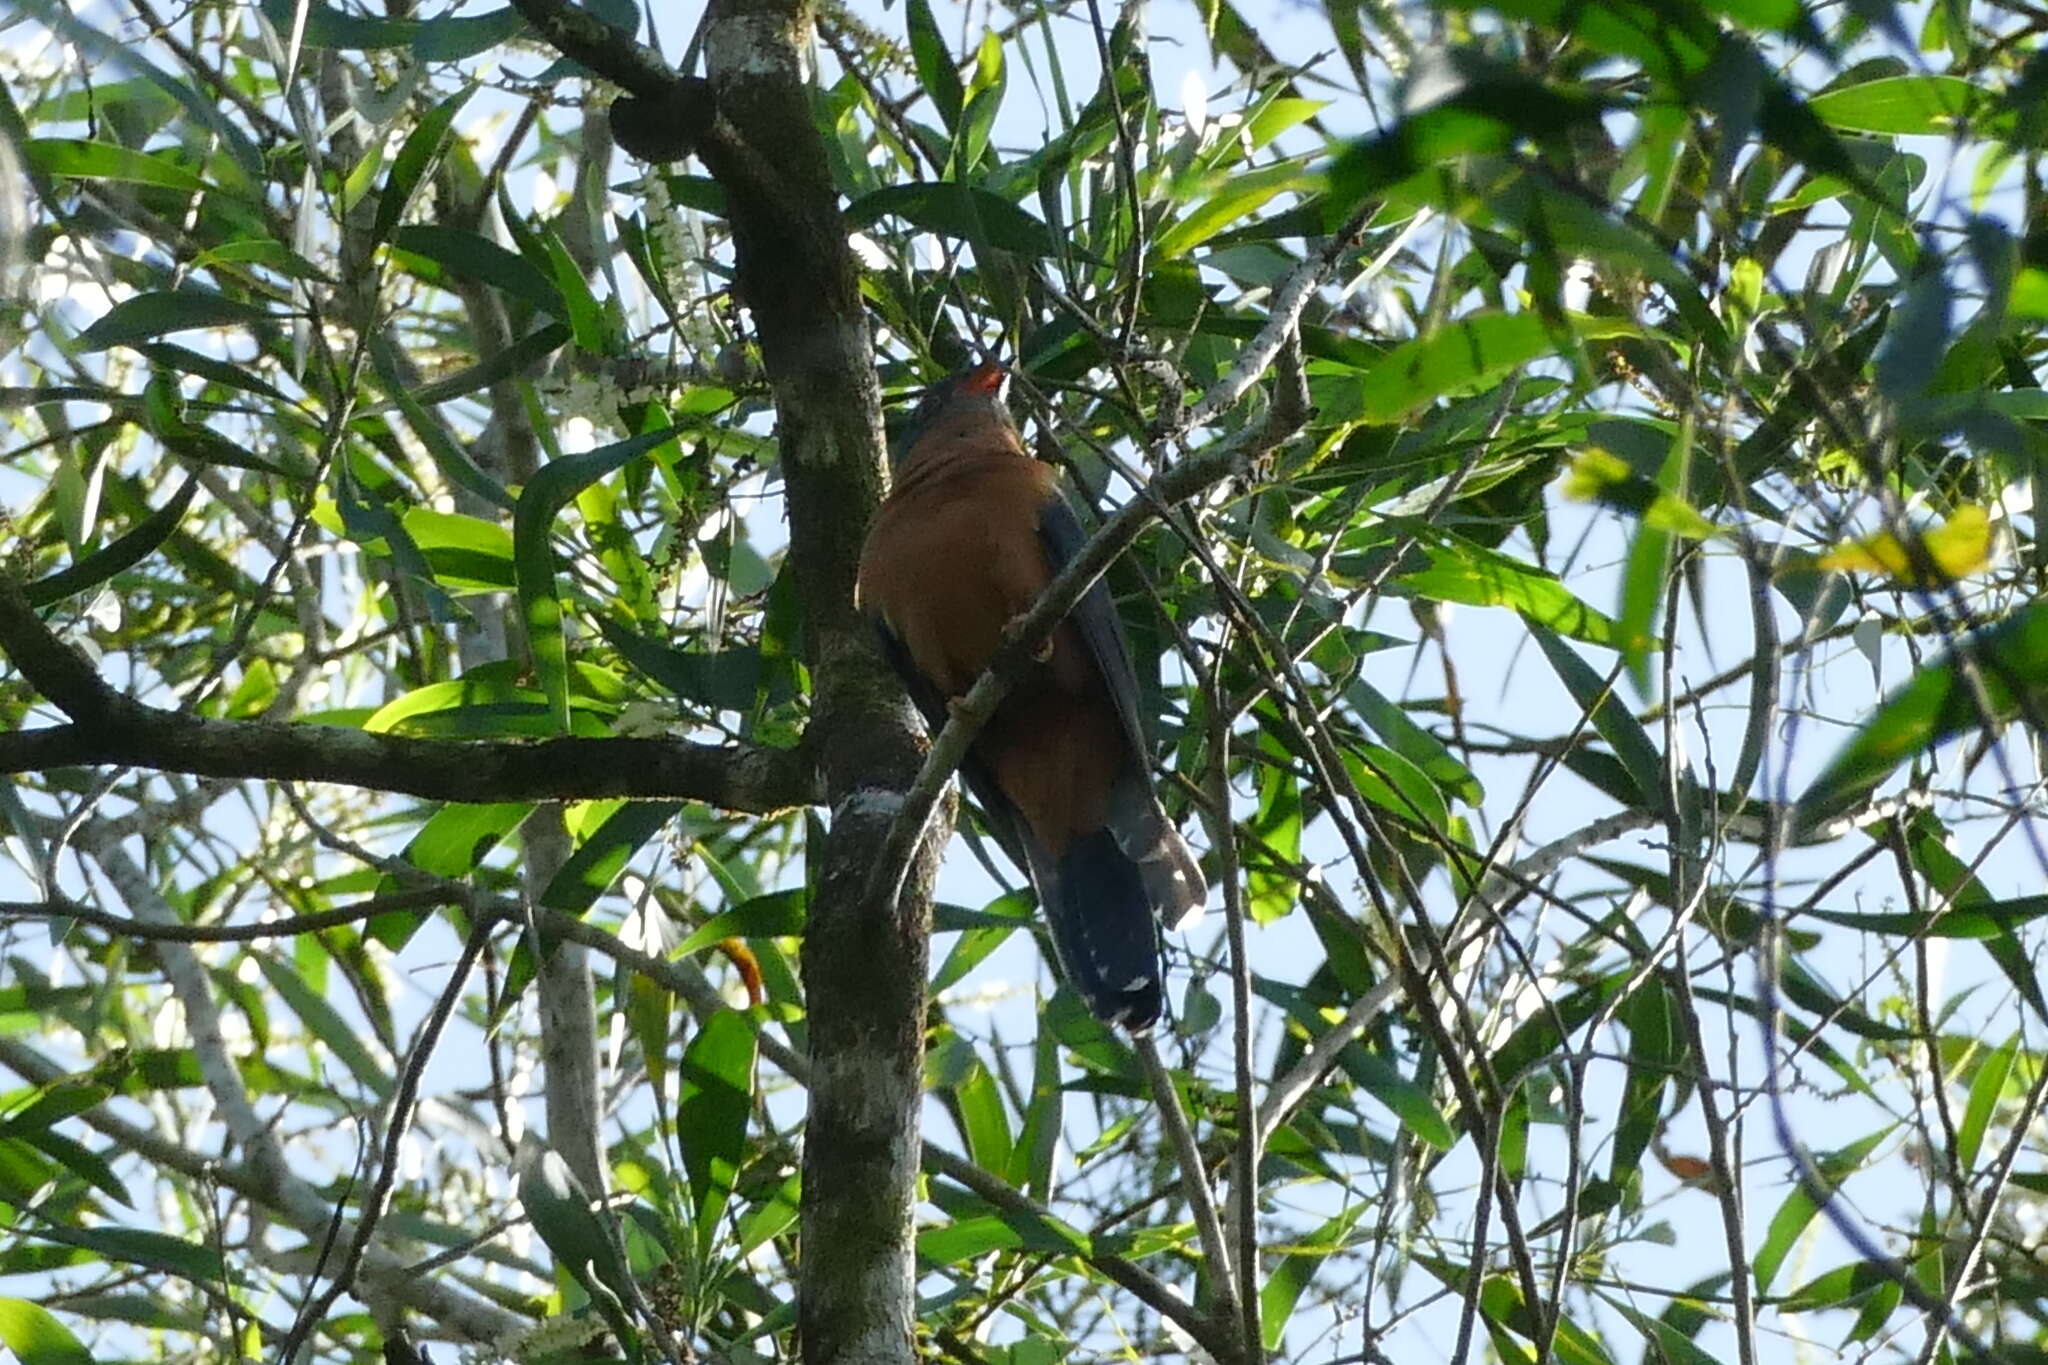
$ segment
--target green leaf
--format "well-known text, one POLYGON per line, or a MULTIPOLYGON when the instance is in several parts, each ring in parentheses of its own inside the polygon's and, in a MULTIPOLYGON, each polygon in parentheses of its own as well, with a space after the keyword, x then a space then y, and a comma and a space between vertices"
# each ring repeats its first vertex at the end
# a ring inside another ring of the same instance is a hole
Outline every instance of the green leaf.
POLYGON ((1933 74, 1889 76, 1812 95, 1806 104, 1823 123, 1845 130, 1884 135, 1926 135, 1949 136, 1989 103, 1991 93, 1959 77, 1933 74))
POLYGON ((29 166, 49 176, 146 185, 179 191, 194 192, 209 188, 200 176, 164 156, 138 151, 118 144, 71 138, 35 138, 22 147, 29 166))
MULTIPOLYGON (((1480 1296, 1481 1309, 1501 1359, 1525 1359, 1526 1354, 1508 1332, 1532 1341, 1539 1334, 1539 1325, 1515 1282, 1505 1275, 1494 1275, 1484 1281, 1480 1296)), ((1561 1365, 1615 1365, 1596 1335, 1562 1314, 1554 1322, 1553 1352, 1561 1365)))
POLYGON ((937 1266, 960 1264, 995 1250, 1024 1249, 1055 1255, 1090 1255, 1090 1241, 1085 1234, 1054 1218, 1006 1210, 987 1216, 960 1219, 949 1225, 929 1230, 917 1238, 917 1253, 922 1260, 937 1266))
POLYGON ((0 1297, 0 1345, 5 1345, 22 1365, 94 1365, 93 1356, 76 1337, 45 1309, 22 1299, 0 1297))
POLYGON ((478 54, 527 30, 526 20, 514 6, 492 12, 473 16, 445 14, 420 23, 412 40, 413 55, 422 63, 454 62, 478 54))
POLYGON ((667 427, 581 454, 554 460, 543 466, 519 494, 514 513, 514 563, 535 668, 561 733, 570 731, 568 666, 560 603, 556 593, 554 552, 549 539, 554 518, 582 488, 669 440, 681 427, 667 427))
POLYGON ((541 223, 537 235, 549 265, 554 289, 566 313, 557 312, 569 325, 578 348, 594 355, 607 354, 608 347, 602 311, 582 270, 571 257, 552 226, 541 223))
POLYGON ((685 957, 710 947, 727 938, 770 938, 801 933, 807 919, 807 898, 803 891, 793 890, 769 893, 751 898, 734 907, 713 916, 692 932, 674 951, 674 957, 685 957))
POLYGON ((71 1138, 47 1129, 23 1134, 18 1140, 48 1157, 82 1180, 100 1190, 125 1207, 134 1207, 134 1203, 125 1186, 107 1158, 71 1138))
POLYGON ((684 1051, 680 1066, 681 1089, 677 1115, 677 1140, 683 1152, 695 1203, 693 1220, 700 1256, 708 1255, 717 1227, 732 1194, 737 1176, 746 1155, 746 1135, 751 1110, 757 1041, 754 1025, 740 1011, 725 1010, 712 1013, 684 1051))
POLYGON ((413 507, 405 512, 400 523, 432 571, 435 580, 454 588, 507 589, 515 587, 512 534, 505 526, 475 517, 438 511, 425 507, 413 507))
POLYGON ((1984 728, 1993 732, 2030 712, 2037 716, 2048 703, 2048 603, 2034 603, 1998 623, 1963 639, 1953 652, 1918 669, 1911 680, 1886 699, 1797 801, 1794 819, 1795 835, 1813 838, 1827 822, 1860 806, 1900 763, 1962 733, 1984 728), (1966 673, 1975 668, 1992 714, 1981 715, 1966 673))
POLYGON ((260 307, 196 288, 138 294, 121 302, 87 328, 77 339, 82 350, 102 350, 117 345, 132 345, 178 331, 240 326, 272 320, 272 315, 260 307))
POLYGON ((964 1137, 970 1159, 985 1170, 1000 1171, 1007 1169, 1014 1157, 1013 1137, 1001 1092, 993 1075, 965 1039, 955 1039, 945 1048, 934 1053, 933 1063, 941 1072, 957 1071, 959 1075, 934 1081, 946 1099, 950 1100, 953 1116, 964 1137), (957 1058, 960 1065, 948 1065, 957 1058))
POLYGON ((929 181, 883 187, 849 204, 844 215, 849 228, 859 229, 893 214, 914 227, 940 235, 971 241, 984 241, 992 246, 1034 258, 1060 255, 1060 246, 1047 226, 1007 200, 985 189, 948 182, 929 181))
POLYGON ((615 981, 614 1000, 623 992, 623 1010, 634 1040, 640 1048, 651 1093, 664 1096, 668 1093, 669 1061, 667 1047, 676 1016, 676 997, 663 986, 637 972, 628 970, 621 963, 620 980, 615 981))
POLYGON ((2016 1032, 1999 1048, 1981 1060, 1971 1084, 1965 1112, 1957 1131, 1957 1161, 1959 1172, 1966 1176, 1974 1173, 1983 1140, 2002 1097, 2021 1043, 2021 1036, 2016 1032))
POLYGON ((1286 96, 1278 96, 1267 100, 1245 123, 1245 135, 1254 150, 1264 148, 1284 132, 1314 118, 1333 102, 1286 96))
POLYGON ((1439 1151, 1447 1151, 1457 1142, 1457 1135, 1438 1109, 1427 1091, 1403 1074, 1392 1062, 1357 1043, 1351 1043, 1340 1053, 1340 1064, 1355 1082, 1394 1112, 1408 1132, 1439 1151))
MULTIPOLYGON (((1491 386, 1512 371, 1554 350, 1557 342, 1543 320, 1532 312, 1479 314, 1442 327, 1428 335, 1396 345, 1362 374, 1354 395, 1357 416, 1368 422, 1391 423, 1409 420, 1443 398, 1468 394, 1491 386)), ((1588 328, 1583 334, 1612 333, 1616 325, 1630 332, 1634 328, 1604 319, 1601 326, 1588 328)))
POLYGON ((405 857, 412 865, 434 876, 447 878, 464 877, 478 867, 486 853, 521 823, 534 807, 531 803, 510 802, 491 804, 459 804, 447 806, 430 818, 406 847, 405 857))
POLYGON ((529 1132, 522 1137, 515 1164, 520 1202, 534 1229, 555 1257, 558 1265, 575 1279, 620 1337, 630 1359, 638 1361, 638 1338, 623 1306, 630 1294, 631 1273, 622 1260, 616 1235, 593 1204, 593 1200, 561 1155, 545 1147, 529 1132))
POLYGON ((1661 1365, 1723 1365, 1722 1357, 1704 1349, 1672 1324, 1649 1316, 1610 1295, 1603 1295, 1602 1299, 1630 1322, 1645 1338, 1654 1354, 1647 1350, 1644 1358, 1660 1360, 1661 1365))
MULTIPOLYGON (((1776 1275, 1819 1210, 1819 1206, 1801 1185, 1795 1183, 1773 1216, 1752 1266, 1759 1291, 1767 1291, 1776 1275)), ((1814 1161, 1823 1178, 1832 1184, 1838 1184, 1849 1175, 1862 1168, 1868 1158, 1892 1131, 1887 1126, 1835 1151, 1815 1154, 1814 1161)))
POLYGON ((1292 161, 1249 172, 1215 178, 1187 188, 1194 201, 1194 208, 1160 232, 1152 250, 1161 260, 1179 257, 1281 194, 1305 194, 1316 180, 1301 164, 1292 161))
MULTIPOLYGON (((134 42, 121 27, 79 19, 64 0, 18 0, 11 8, 16 14, 29 14, 64 37, 76 50, 69 60, 82 61, 95 72, 95 80, 124 71, 133 72, 186 110, 197 126, 220 139, 232 158, 232 165, 245 179, 245 189, 267 181, 266 159, 236 121, 222 113, 212 92, 188 77, 176 77, 149 62, 141 53, 148 45, 134 42)), ((0 108, 14 111, 12 99, 0 99, 0 108)))
MULTIPOLYGON (((1012 892, 993 901, 970 923, 961 928, 959 937, 933 977, 931 987, 934 994, 949 990, 1020 929, 1028 933, 1032 920, 1032 902, 1028 895, 1012 892)), ((952 929, 951 907, 935 907, 935 917, 943 914, 946 922, 935 922, 935 928, 952 929)))
POLYGON ((389 1099, 396 1086, 393 1078, 362 1043, 354 1026, 344 1019, 291 965, 269 954, 260 954, 257 962, 267 980, 310 1031, 349 1068, 352 1074, 380 1099, 389 1099))
POLYGON ((1269 1266, 1265 1285, 1260 1292, 1260 1321, 1266 1350, 1279 1356, 1288 1324, 1300 1297, 1328 1257, 1346 1250, 1353 1244, 1352 1233, 1356 1222, 1373 1206, 1361 1199, 1305 1236, 1288 1244, 1284 1255, 1269 1266))
MULTIPOLYGON (((478 467, 426 405, 428 390, 443 390, 445 384, 428 386, 415 395, 401 377, 388 338, 380 331, 371 340, 371 355, 384 387, 437 467, 450 482, 490 504, 509 510, 515 505, 512 495, 495 479, 478 467)), ((548 330, 556 334, 549 350, 567 338, 567 329, 556 325, 548 330)), ((491 380, 482 380, 475 387, 482 388, 491 380)))
POLYGON ((1033 1048, 1033 1078, 1030 1096, 1012 1155, 1011 1180, 1042 1201, 1050 1197, 1055 1185, 1055 1165, 1061 1134, 1064 1096, 1057 1039, 1051 1030, 1040 1027, 1033 1048))
POLYGON ((1639 807, 1654 811, 1666 810, 1668 803, 1661 756, 1643 728, 1620 701, 1609 682, 1598 675, 1551 631, 1532 621, 1531 632, 1563 684, 1613 750, 1635 787, 1639 807))
POLYGON ((737 1232, 733 1254, 742 1258, 792 1226, 800 1215, 800 1178, 792 1174, 743 1220, 737 1232))
POLYGON ((959 151, 956 169, 963 171, 980 165, 986 152, 993 124, 1002 104, 1008 82, 1001 39, 992 31, 984 33, 977 55, 975 76, 969 90, 958 136, 959 151))
POLYGON ((133 348, 150 361, 153 370, 189 375, 271 400, 288 409, 294 402, 253 369, 200 353, 173 342, 151 342, 133 348))
POLYGON ((167 503, 116 540, 67 567, 28 585, 24 593, 31 606, 42 607, 101 585, 149 556, 176 532, 199 487, 197 479, 189 476, 167 503))
POLYGON ((1407 713, 1362 679, 1347 687, 1344 699, 1379 736, 1386 746, 1419 768, 1435 785, 1470 806, 1477 807, 1484 801, 1484 790, 1477 778, 1441 741, 1410 719, 1407 713))
POLYGON ((108 1085, 68 1074, 34 1088, 19 1107, 11 1109, 0 1121, 0 1136, 17 1136, 46 1129, 63 1120, 89 1111, 105 1101, 112 1092, 108 1085))
POLYGON ((905 17, 908 39, 920 86, 936 107, 947 129, 956 133, 960 125, 964 96, 957 67, 928 0, 907 0, 905 17))
MULTIPOLYGON (((552 322, 527 334, 487 360, 421 387, 414 397, 428 406, 464 396, 526 371, 558 350, 569 337, 569 327, 564 323, 552 322)), ((504 495, 500 489, 500 496, 491 500, 500 503, 504 495)))
POLYGON ((1610 648, 1615 647, 1620 632, 1613 621, 1578 598, 1553 575, 1504 555, 1469 543, 1447 539, 1442 544, 1425 546, 1429 567, 1401 575, 1398 581, 1406 596, 1476 606, 1499 606, 1513 609, 1533 623, 1573 639, 1610 648))
MULTIPOLYGON (((1262 765, 1258 777, 1258 803, 1246 826, 1249 833, 1283 865, 1299 860, 1304 813, 1300 784, 1288 764, 1270 761, 1262 765)), ((1301 891, 1293 875, 1254 865, 1246 877, 1250 916, 1260 925, 1272 923, 1290 913, 1301 891)), ((1271 733, 1262 733, 1258 742, 1270 759, 1284 752, 1271 733)))
MULTIPOLYGON (((1344 212, 1412 177, 1435 170, 1462 157, 1504 151, 1520 139, 1561 144, 1578 130, 1597 125, 1610 102, 1607 97, 1540 78, 1470 49, 1453 49, 1440 53, 1423 75, 1433 100, 1381 135, 1355 142, 1338 157, 1329 174, 1331 196, 1344 212)), ((1561 25, 1578 32, 1585 23, 1599 19, 1601 6, 1575 7, 1561 25)), ((1659 22, 1657 32, 1676 39, 1676 29, 1659 22)))
POLYGON ((408 136, 394 160, 378 205, 371 236, 372 245, 386 240, 409 204, 419 184, 438 161, 456 115, 478 87, 471 83, 430 110, 408 136))
POLYGON ((415 582, 425 598, 431 620, 440 625, 451 624, 460 614, 446 592, 435 582, 431 569, 399 517, 388 504, 364 501, 357 480, 345 474, 336 480, 334 509, 347 536, 372 554, 387 555, 400 573, 415 582))
POLYGON ((476 233, 459 228, 436 224, 415 224, 398 227, 389 240, 400 257, 413 256, 412 272, 437 283, 444 274, 493 287, 565 322, 568 310, 553 281, 525 258, 476 233))
MULTIPOLYGON (((1839 176, 1873 199, 1881 198, 1881 193, 1861 170, 1844 142, 1817 116, 1810 104, 1803 100, 1774 73, 1765 73, 1757 128, 1767 143, 1819 173, 1839 176)), ((1761 64, 1762 59, 1749 44, 1740 44, 1752 60, 1761 64)))
POLYGON ((634 853, 659 833, 682 808, 681 802, 657 801, 630 801, 620 804, 576 850, 555 875, 540 896, 541 904, 571 915, 582 915, 616 880, 634 853))
POLYGON ((217 1250, 157 1231, 104 1225, 67 1230, 65 1242, 90 1248, 111 1263, 141 1267, 160 1273, 178 1276, 198 1285, 220 1285, 227 1271, 217 1250))
POLYGON ((304 47, 356 51, 380 50, 410 46, 420 26, 416 22, 375 18, 349 13, 316 0, 261 0, 261 7, 283 41, 297 32, 304 47))
POLYGON ((1580 1026, 1617 994, 1627 981, 1627 973, 1611 973, 1574 990, 1555 1002, 1554 1008, 1540 1011, 1515 1030, 1495 1053, 1493 1063, 1496 1074, 1503 1076, 1519 1075, 1565 1045, 1567 1040, 1557 1032, 1560 1026, 1567 1032, 1580 1026))
MULTIPOLYGON (((759 647, 748 645, 730 647, 713 652, 682 648, 636 630, 613 615, 598 617, 597 625, 606 639, 633 668, 662 684, 682 700, 719 709, 749 711, 755 706, 766 669, 759 647)), ((785 675, 769 694, 769 701, 785 700, 794 692, 785 675)))
MULTIPOLYGON (((1630 542, 1617 614, 1618 626, 1617 639, 1627 671, 1639 696, 1651 695, 1650 661, 1656 642, 1656 624, 1666 598, 1667 577, 1672 561, 1673 533, 1652 516, 1642 517, 1630 542)), ((1659 494, 1682 501, 1692 430, 1688 422, 1666 456, 1656 484, 1659 494)))
POLYGON ((1882 912, 1858 913, 1826 910, 1818 907, 1805 910, 1803 915, 1862 932, 1915 938, 1986 939, 2010 936, 2016 928, 2048 914, 2048 896, 2035 895, 1947 908, 1944 912, 1882 912))
POLYGON ((1631 995, 1620 1012, 1630 1036, 1628 1071, 1617 1115, 1608 1179, 1617 1187, 1626 1188, 1638 1179, 1641 1159, 1649 1149, 1661 1120, 1665 1096, 1672 1076, 1677 1074, 1684 1050, 1679 1040, 1672 1003, 1663 980, 1652 976, 1631 995))

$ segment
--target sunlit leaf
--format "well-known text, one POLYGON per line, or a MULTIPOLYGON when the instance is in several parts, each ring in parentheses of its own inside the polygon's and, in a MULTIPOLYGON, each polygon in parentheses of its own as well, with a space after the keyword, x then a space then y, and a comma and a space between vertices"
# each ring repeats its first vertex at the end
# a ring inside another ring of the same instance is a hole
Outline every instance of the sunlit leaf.
POLYGON ((47 175, 116 183, 131 183, 175 190, 195 192, 207 188, 205 180, 166 156, 138 151, 117 144, 70 138, 42 138, 30 141, 22 148, 30 164, 47 175))
POLYGON ((550 538, 554 518, 584 486, 613 472, 672 438, 679 428, 670 427, 646 433, 585 453, 546 463, 520 493, 514 513, 514 563, 521 604, 527 619, 528 641, 536 669, 558 725, 565 733, 569 727, 570 693, 566 645, 556 589, 555 553, 550 538))
POLYGON ((1798 800, 1797 829, 1808 834, 1863 802, 1900 763, 1960 734, 1982 727, 1992 732, 2027 713, 2039 714, 2048 701, 2048 605, 2036 604, 1962 640, 1954 651, 1919 668, 1909 682, 1890 694, 1798 800), (1979 688, 1989 713, 1979 710, 1979 688))
POLYGON ((708 1253, 732 1195, 744 1156, 752 1104, 757 1037, 754 1027, 738 1012, 728 1010, 711 1013, 684 1050, 679 1066, 681 1088, 677 1112, 677 1131, 695 1202, 693 1219, 700 1255, 708 1253))
POLYGON ((1970 503, 1959 508, 1941 525, 1918 534, 1919 556, 1887 530, 1849 542, 1819 556, 1817 563, 1821 569, 1879 574, 1905 586, 1936 586, 1982 572, 1993 563, 1997 531, 1987 509, 1970 503))
POLYGON ((22 1365, 93 1365, 94 1357, 76 1337, 45 1308, 19 1298, 0 1298, 0 1340, 22 1365))
POLYGON ((1812 95, 1807 104, 1820 119, 1835 127, 1864 133, 1947 135, 1986 102, 1987 91, 1958 77, 1934 74, 1889 76, 1812 95))
POLYGON ((939 27, 928 0, 906 0, 905 19, 909 44, 921 87, 937 109, 949 130, 957 129, 963 108, 964 94, 953 55, 939 27))

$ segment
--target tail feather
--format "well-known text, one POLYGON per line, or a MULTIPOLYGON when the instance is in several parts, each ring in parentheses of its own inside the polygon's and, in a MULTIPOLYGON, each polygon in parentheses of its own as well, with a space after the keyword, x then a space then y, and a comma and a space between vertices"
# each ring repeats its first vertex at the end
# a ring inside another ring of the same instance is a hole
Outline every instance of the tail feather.
POLYGON ((1139 1034, 1148 1031, 1160 1016, 1163 996, 1162 975, 1150 891, 1141 865, 1128 856, 1108 829, 1075 837, 1054 869, 1040 864, 1040 890, 1052 938, 1064 974, 1098 1017, 1139 1034))
POLYGON ((1136 864, 1143 881, 1146 899, 1160 922, 1170 931, 1190 927, 1202 915, 1207 889, 1196 858, 1158 802, 1146 780, 1127 776, 1111 791, 1107 824, 1122 852, 1136 864))

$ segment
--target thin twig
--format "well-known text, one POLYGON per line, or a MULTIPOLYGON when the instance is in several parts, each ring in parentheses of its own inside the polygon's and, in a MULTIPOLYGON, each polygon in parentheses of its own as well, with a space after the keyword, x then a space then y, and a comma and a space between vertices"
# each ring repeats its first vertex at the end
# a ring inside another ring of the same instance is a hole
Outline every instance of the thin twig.
POLYGON ((1204 1251, 1211 1268, 1209 1280, 1222 1313, 1235 1321, 1240 1312, 1230 1250, 1219 1220, 1205 1164, 1182 1105, 1172 1074, 1165 1066, 1149 1033, 1134 1038, 1134 1048, 1154 1093, 1155 1105, 1180 1165, 1182 1191, 1187 1198, 1204 1251))
POLYGON ((341 1265, 325 1290, 313 1298, 300 1312, 277 1355, 282 1365, 292 1365, 299 1349, 339 1299, 353 1287, 396 1183, 403 1143, 415 1116, 421 1079, 474 966, 498 920, 494 916, 478 916, 449 979, 420 1028, 394 1093, 378 1168, 341 1265))

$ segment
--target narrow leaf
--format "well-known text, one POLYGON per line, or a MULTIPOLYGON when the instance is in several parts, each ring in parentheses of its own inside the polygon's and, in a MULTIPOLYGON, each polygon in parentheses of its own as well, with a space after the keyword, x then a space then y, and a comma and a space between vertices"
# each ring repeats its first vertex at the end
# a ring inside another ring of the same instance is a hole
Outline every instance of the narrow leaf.
POLYGON ((1919 669, 1910 681, 1889 696, 1800 798, 1795 815, 1795 831, 1810 837, 1829 821, 1858 807, 1902 762, 1960 734, 1984 727, 1992 732, 2027 713, 2039 715, 2048 702, 2048 603, 2035 603, 1999 623, 1964 639, 1953 652, 1919 669), (1967 672, 1975 669, 1992 714, 1981 715, 1967 672))
POLYGON ((535 668, 562 734, 570 730, 568 670, 560 603, 556 593, 554 552, 549 540, 554 517, 584 487, 670 439, 681 428, 667 427, 582 454, 555 460, 542 467, 520 493, 514 513, 514 565, 535 668))
POLYGON ((456 115, 478 87, 472 83, 437 105, 425 115, 407 138, 393 162, 378 204, 371 240, 373 244, 386 240, 409 204, 418 186, 439 158, 456 115))
POLYGON ((751 1109, 757 1040, 754 1027, 741 1012, 726 1010, 712 1014, 685 1050, 679 1069, 682 1087, 677 1116, 677 1138, 683 1151, 695 1205, 694 1225, 701 1254, 708 1251, 731 1194, 746 1150, 746 1134, 751 1109))
POLYGON ((80 334, 79 345, 86 350, 102 350, 117 345, 130 345, 180 331, 245 325, 271 319, 271 315, 257 306, 196 288, 138 294, 119 303, 80 334))
POLYGON ((174 534, 199 488, 196 478, 188 477, 168 502, 122 536, 67 567, 29 585, 24 593, 31 605, 41 607, 99 586, 147 557, 174 534))
POLYGON ((949 131, 957 131, 965 99, 957 67, 928 0, 908 0, 905 17, 909 44, 921 87, 936 108, 949 131))
POLYGON ((21 1365, 94 1365, 93 1357, 83 1344, 46 1309, 22 1299, 0 1297, 0 1343, 13 1353, 21 1365))

